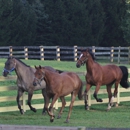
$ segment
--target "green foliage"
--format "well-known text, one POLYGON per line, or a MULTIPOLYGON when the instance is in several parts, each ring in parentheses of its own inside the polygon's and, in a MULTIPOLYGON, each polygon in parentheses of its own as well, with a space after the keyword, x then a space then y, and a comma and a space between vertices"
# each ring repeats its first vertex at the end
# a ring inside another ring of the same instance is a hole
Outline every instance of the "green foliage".
POLYGON ((128 0, 127 1, 126 5, 127 9, 125 16, 122 22, 122 27, 121 25, 124 35, 124 39, 126 40, 127 44, 127 46, 129 46, 130 40, 130 1, 128 0))
POLYGON ((106 15, 105 27, 105 31, 103 36, 103 40, 101 44, 101 46, 118 46, 122 44, 123 47, 125 41, 123 37, 123 32, 121 28, 121 24, 123 19, 124 19, 124 15, 126 10, 125 6, 125 2, 120 0, 121 1, 117 0, 111 0, 105 1, 107 0, 102 0, 102 4, 104 9, 104 11, 106 15))
POLYGON ((35 0, 9 0, 3 1, 5 0, 0 0, 0 46, 5 45, 13 45, 11 46, 20 45, 61 45, 74 46, 72 45, 85 46, 93 46, 91 45, 98 46, 128 46, 129 40, 130 29, 129 6, 129 0, 35 0))
POLYGON ((31 45, 32 41, 33 43, 35 39, 35 35, 34 35, 36 30, 35 29, 35 14, 31 7, 26 0, 24 1, 20 0, 9 0, 5 1, 1 1, 1 5, 3 5, 1 11, 0 21, 0 25, 2 29, 0 31, 0 36, 2 40, 0 40, 1 41, 1 45, 23 45, 23 42, 26 45, 31 45))

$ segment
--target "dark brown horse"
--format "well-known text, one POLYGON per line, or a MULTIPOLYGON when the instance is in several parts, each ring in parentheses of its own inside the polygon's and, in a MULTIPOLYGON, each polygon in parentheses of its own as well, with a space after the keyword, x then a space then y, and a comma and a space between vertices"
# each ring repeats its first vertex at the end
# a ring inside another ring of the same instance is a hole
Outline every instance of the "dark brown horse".
POLYGON ((35 86, 44 79, 47 85, 46 88, 47 94, 49 94, 53 95, 53 99, 50 105, 49 109, 48 110, 49 100, 46 104, 45 107, 50 117, 50 121, 53 122, 54 118, 54 115, 52 111, 53 106, 57 99, 60 97, 62 102, 62 106, 58 115, 58 119, 60 117, 64 107, 65 107, 65 103, 64 96, 65 96, 71 93, 71 102, 69 108, 68 117, 67 115, 66 123, 69 122, 70 117, 74 101, 78 93, 78 98, 81 99, 82 99, 82 82, 76 73, 70 72, 64 72, 60 74, 55 72, 53 72, 49 70, 44 67, 38 66, 40 67, 37 67, 35 66, 36 69, 35 76, 33 83, 35 86))
POLYGON ((109 101, 107 110, 109 110, 111 107, 112 106, 114 97, 116 97, 118 92, 118 84, 120 83, 122 87, 126 88, 130 87, 129 86, 127 82, 128 76, 128 71, 126 67, 124 66, 117 66, 113 64, 111 64, 103 66, 98 63, 94 61, 94 56, 92 52, 88 49, 80 51, 82 52, 78 60, 76 65, 78 69, 82 65, 86 64, 86 71, 87 69, 86 80, 87 84, 86 85, 86 89, 84 94, 85 96, 85 109, 88 109, 89 107, 87 103, 87 93, 92 86, 93 85, 97 86, 96 87, 95 91, 93 95, 97 102, 102 102, 102 99, 98 98, 97 95, 101 85, 106 85, 108 94, 109 101), (111 88, 114 83, 115 83, 115 86, 114 95, 112 96, 111 88))
MULTIPOLYGON (((35 76, 34 75, 34 71, 35 73, 36 69, 29 66, 25 64, 25 63, 18 59, 13 57, 9 57, 5 63, 4 71, 3 72, 3 76, 5 76, 5 77, 10 73, 13 71, 15 71, 17 76, 17 83, 18 89, 17 94, 17 98, 16 98, 18 106, 19 109, 21 114, 24 114, 24 112, 22 108, 21 109, 20 98, 22 96, 24 91, 28 92, 28 102, 27 102, 29 106, 32 111, 36 112, 36 109, 31 106, 31 101, 33 94, 34 91, 37 90, 42 90, 42 93, 44 97, 44 106, 46 102, 46 98, 50 95, 46 95, 46 90, 45 92, 46 84, 44 80, 41 82, 36 86, 33 85, 33 81, 35 76)), ((47 66, 44 68, 51 70, 49 71, 53 71, 59 73, 59 71, 52 68, 52 67, 47 66)), ((45 107, 43 110, 43 115, 45 112, 45 107)))

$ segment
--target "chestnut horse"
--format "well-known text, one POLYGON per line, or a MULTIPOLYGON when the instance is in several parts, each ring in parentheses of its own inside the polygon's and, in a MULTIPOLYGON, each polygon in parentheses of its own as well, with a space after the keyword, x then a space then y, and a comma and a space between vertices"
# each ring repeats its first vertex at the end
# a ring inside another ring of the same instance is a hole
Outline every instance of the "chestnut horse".
MULTIPOLYGON (((18 88, 17 93, 17 98, 16 98, 18 106, 19 109, 21 114, 24 114, 24 112, 22 108, 21 109, 20 98, 26 90, 27 93, 28 91, 28 102, 27 102, 30 108, 33 112, 36 112, 36 109, 32 107, 31 103, 32 95, 33 97, 33 92, 36 90, 42 90, 42 94, 44 98, 44 105, 45 107, 46 99, 49 95, 47 95, 45 90, 46 86, 46 84, 44 80, 39 84, 37 86, 33 86, 34 73, 36 71, 35 68, 33 68, 27 65, 19 59, 13 57, 9 57, 5 63, 4 71, 3 72, 3 76, 7 77, 6 76, 13 71, 15 71, 17 76, 17 84, 18 88)), ((58 72, 56 73, 60 73, 63 71, 57 70, 56 70, 53 68, 49 66, 44 67, 48 69, 51 71, 58 72)), ((43 115, 45 112, 45 108, 43 108, 43 115)))
POLYGON ((59 119, 61 116, 61 114, 65 106, 65 101, 64 96, 71 94, 71 102, 69 108, 69 110, 67 118, 65 122, 68 123, 70 118, 71 113, 74 101, 78 93, 78 97, 81 101, 82 97, 82 82, 81 80, 76 73, 72 72, 64 72, 60 74, 55 72, 53 72, 49 70, 44 67, 38 66, 40 67, 37 67, 35 66, 36 69, 35 76, 33 83, 35 86, 44 79, 46 83, 47 86, 46 87, 47 94, 49 94, 53 95, 53 99, 50 105, 49 109, 48 110, 49 100, 45 105, 46 111, 47 109, 48 114, 50 117, 50 121, 53 122, 55 117, 52 111, 53 106, 57 99, 60 97, 62 102, 62 106, 59 112, 58 117, 59 119))
POLYGON ((87 93, 92 86, 93 85, 95 85, 96 86, 95 91, 93 95, 97 102, 102 102, 102 99, 98 98, 97 95, 101 85, 106 85, 107 90, 108 94, 109 101, 107 110, 109 110, 113 104, 113 100, 115 96, 116 98, 118 91, 118 84, 120 83, 121 86, 128 89, 129 85, 127 81, 128 77, 128 71, 126 67, 124 66, 117 66, 113 64, 111 64, 103 66, 96 62, 94 58, 95 58, 92 52, 88 49, 80 51, 82 52, 76 64, 77 68, 81 67, 82 64, 83 66, 86 62, 86 67, 87 73, 85 79, 86 77, 86 89, 84 93, 85 98, 85 109, 89 109, 89 107, 87 103, 87 93), (115 86, 114 95, 112 96, 111 88, 114 83, 115 83, 115 86))

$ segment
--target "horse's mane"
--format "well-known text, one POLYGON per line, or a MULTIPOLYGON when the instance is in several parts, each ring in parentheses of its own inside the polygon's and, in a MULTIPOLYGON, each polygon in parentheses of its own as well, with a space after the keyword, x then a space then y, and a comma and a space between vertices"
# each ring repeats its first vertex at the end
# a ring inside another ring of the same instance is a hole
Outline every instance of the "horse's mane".
POLYGON ((24 62, 17 58, 13 57, 9 57, 8 59, 14 58, 20 62, 21 63, 28 67, 30 67, 30 66, 24 63, 24 62))
MULTIPOLYGON (((94 54, 90 48, 87 49, 93 60, 95 61, 96 59, 94 54)), ((83 49, 82 52, 86 52, 86 49, 83 49)))

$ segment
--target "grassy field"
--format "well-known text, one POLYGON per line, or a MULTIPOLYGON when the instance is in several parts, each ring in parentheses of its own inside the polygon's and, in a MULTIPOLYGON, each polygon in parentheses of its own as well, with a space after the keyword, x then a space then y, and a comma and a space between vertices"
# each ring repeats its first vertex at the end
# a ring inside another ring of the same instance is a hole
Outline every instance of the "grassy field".
MULTIPOLYGON (((113 107, 110 111, 106 112, 107 104, 93 105, 92 105, 90 110, 86 111, 83 106, 74 106, 72 112, 70 120, 70 123, 67 124, 63 122, 67 119, 66 118, 68 113, 68 107, 65 108, 61 119, 59 119, 55 118, 54 122, 50 124, 50 117, 47 115, 43 116, 42 114, 42 110, 37 110, 37 112, 35 113, 29 110, 23 115, 21 115, 19 111, 16 112, 12 112, 0 113, 0 124, 8 124, 27 125, 31 125, 50 126, 84 126, 90 128, 130 128, 130 122, 129 124, 130 118, 130 102, 122 102, 124 103, 120 103, 118 107, 113 107)), ((33 65, 51 66, 57 69, 67 71, 82 72, 86 71, 85 65, 80 68, 76 68, 76 62, 56 61, 45 61, 33 60, 29 60, 27 61, 23 60, 25 63, 33 67, 35 66, 33 65)), ((0 59, 0 65, 1 73, 0 75, 2 75, 2 70, 3 70, 6 59, 0 59)), ((5 85, 15 85, 15 81, 11 81, 7 82, 1 82, 0 86, 5 85)), ((1 96, 8 95, 16 95, 16 91, 12 92, 5 93, 4 92, 0 93, 1 96)), ((58 110, 55 110, 55 114, 57 117, 58 110)), ((12 102, 11 106, 13 104, 17 105, 16 104, 16 102, 12 102)), ((1 106, 6 104, 0 103, 0 107, 1 106)), ((124 66, 126 66, 130 68, 129 64, 124 66)), ((12 75, 15 75, 15 72, 13 72, 12 75)), ((82 80, 84 80, 84 77, 81 77, 82 80)), ((11 105, 8 102, 7 103, 7 105, 11 105)), ((93 90, 96 87, 92 87, 93 90)), ((106 63, 101 63, 104 64, 106 63)))

